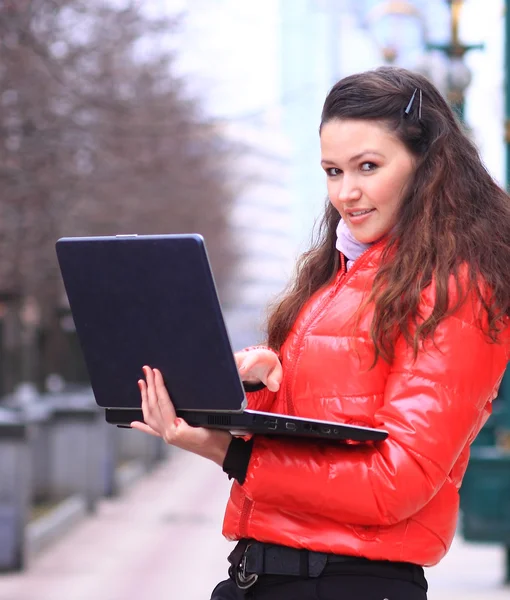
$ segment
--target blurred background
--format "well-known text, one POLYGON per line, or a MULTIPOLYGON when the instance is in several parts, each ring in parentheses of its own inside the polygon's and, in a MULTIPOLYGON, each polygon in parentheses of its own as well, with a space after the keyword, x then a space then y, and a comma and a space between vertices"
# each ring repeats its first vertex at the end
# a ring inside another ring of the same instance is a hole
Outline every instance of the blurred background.
MULTIPOLYGON (((214 584, 225 576, 229 544, 221 538, 221 523, 229 485, 215 467, 168 449, 157 440, 106 425, 94 402, 56 261, 55 242, 61 236, 143 233, 199 232, 205 237, 234 349, 263 341, 266 305, 278 295, 291 275, 295 259, 309 245, 312 228, 325 203, 326 187, 319 163, 318 129, 322 104, 330 87, 342 76, 389 63, 422 72, 438 86, 479 148, 488 170, 503 187, 510 179, 510 17, 508 0, 143 0, 0 0, 0 442, 0 600, 97 598, 119 600, 147 593, 153 598, 208 598, 214 584)), ((505 378, 490 421, 476 441, 461 496, 462 514, 458 534, 448 558, 429 572, 431 598, 510 598, 510 385, 505 378)))

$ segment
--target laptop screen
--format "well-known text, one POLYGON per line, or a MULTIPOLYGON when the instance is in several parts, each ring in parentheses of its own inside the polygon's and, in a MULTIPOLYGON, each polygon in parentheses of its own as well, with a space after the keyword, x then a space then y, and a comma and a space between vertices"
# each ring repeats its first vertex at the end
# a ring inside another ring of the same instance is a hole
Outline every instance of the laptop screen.
POLYGON ((103 407, 126 408, 140 406, 140 395, 137 383, 144 365, 160 369, 173 402, 178 409, 206 410, 240 410, 245 397, 222 314, 203 238, 195 234, 181 235, 88 237, 84 238, 62 238, 56 243, 57 254, 77 333, 83 352, 96 402, 103 407))

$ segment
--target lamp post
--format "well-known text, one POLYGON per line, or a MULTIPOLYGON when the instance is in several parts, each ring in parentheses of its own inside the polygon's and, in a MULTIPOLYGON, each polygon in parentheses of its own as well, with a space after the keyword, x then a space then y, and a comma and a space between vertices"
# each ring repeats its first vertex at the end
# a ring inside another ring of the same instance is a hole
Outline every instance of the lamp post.
POLYGON ((412 47, 417 48, 416 40, 421 45, 425 44, 427 37, 426 24, 423 14, 410 0, 386 0, 375 5, 367 14, 365 18, 367 27, 372 31, 374 39, 379 48, 384 60, 388 64, 394 64, 408 54, 409 45, 406 41, 412 40, 412 47))
POLYGON ((475 49, 479 50, 484 48, 484 44, 464 44, 460 41, 459 32, 460 17, 464 0, 446 0, 450 7, 450 41, 446 44, 437 44, 427 43, 427 50, 438 50, 444 53, 448 59, 448 65, 446 95, 447 99, 454 110, 462 121, 464 120, 465 92, 471 80, 471 74, 469 69, 464 62, 464 57, 467 52, 475 49))

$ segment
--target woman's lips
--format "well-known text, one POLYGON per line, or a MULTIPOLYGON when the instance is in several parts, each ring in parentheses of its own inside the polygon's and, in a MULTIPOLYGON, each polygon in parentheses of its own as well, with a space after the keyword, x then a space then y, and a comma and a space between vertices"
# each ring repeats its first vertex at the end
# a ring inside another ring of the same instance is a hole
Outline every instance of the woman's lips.
POLYGON ((362 210, 354 211, 350 213, 346 213, 350 222, 354 224, 358 224, 363 222, 368 219, 370 215, 374 212, 375 209, 368 209, 362 210))

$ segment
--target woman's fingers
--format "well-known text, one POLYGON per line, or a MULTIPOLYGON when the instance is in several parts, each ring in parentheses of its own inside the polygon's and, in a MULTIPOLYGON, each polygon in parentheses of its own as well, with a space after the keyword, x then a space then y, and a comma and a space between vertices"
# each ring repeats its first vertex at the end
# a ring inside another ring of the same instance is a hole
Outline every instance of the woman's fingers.
POLYGON ((278 360, 278 363, 268 375, 266 385, 269 390, 275 392, 279 390, 283 375, 283 370, 281 365, 278 360))
POLYGON ((250 373, 249 372, 257 362, 260 359, 256 352, 244 352, 246 353, 239 353, 242 354, 239 359, 238 366, 239 371, 241 375, 250 373))
POLYGON ((162 416, 165 421, 173 423, 176 418, 176 414, 174 406, 167 391, 162 374, 158 369, 153 369, 156 395, 158 403, 162 416))
POLYGON ((142 401, 142 410, 145 423, 157 431, 160 431, 159 423, 161 420, 161 416, 156 394, 154 382, 154 375, 152 371, 149 367, 144 367, 143 371, 146 378, 146 382, 142 379, 138 382, 141 393, 142 401))
POLYGON ((279 390, 280 386, 283 376, 283 370, 281 364, 278 359, 277 362, 273 368, 269 373, 267 377, 267 381, 266 384, 269 390, 275 392, 279 390))
POLYGON ((241 351, 234 353, 234 358, 238 369, 241 369, 243 363, 248 353, 247 351, 241 351))
POLYGON ((241 377, 246 380, 258 380, 266 384, 270 391, 278 391, 282 377, 282 370, 280 362, 278 358, 272 351, 260 350, 256 350, 244 353, 246 355, 240 357, 238 365, 241 377))
POLYGON ((150 421, 150 409, 148 399, 147 383, 143 380, 141 378, 138 382, 138 386, 140 390, 141 396, 141 406, 144 419, 145 423, 149 419, 150 421))
POLYGON ((145 423, 144 423, 136 421, 130 424, 131 428, 135 429, 154 436, 157 437, 161 437, 161 436, 158 432, 153 430, 150 426, 145 423))
POLYGON ((240 374, 249 377, 263 381, 264 383, 268 372, 272 365, 272 358, 262 351, 253 351, 248 353, 241 365, 240 374))
POLYGON ((144 366, 143 371, 147 381, 139 380, 139 386, 141 393, 142 403, 142 410, 144 417, 145 424, 158 435, 162 437, 169 443, 171 443, 175 433, 176 427, 175 421, 176 415, 173 405, 166 389, 162 375, 159 370, 144 366))
MULTIPOLYGON (((141 387, 145 387, 146 405, 148 416, 157 418, 159 410, 159 408, 157 396, 154 379, 154 374, 152 369, 144 365, 143 370, 146 379, 146 383, 142 381, 145 385, 141 387)), ((144 418, 146 422, 145 415, 144 413, 144 418)), ((142 392, 142 399, 143 397, 143 390, 142 392)))

